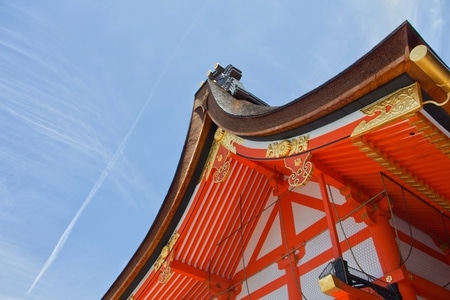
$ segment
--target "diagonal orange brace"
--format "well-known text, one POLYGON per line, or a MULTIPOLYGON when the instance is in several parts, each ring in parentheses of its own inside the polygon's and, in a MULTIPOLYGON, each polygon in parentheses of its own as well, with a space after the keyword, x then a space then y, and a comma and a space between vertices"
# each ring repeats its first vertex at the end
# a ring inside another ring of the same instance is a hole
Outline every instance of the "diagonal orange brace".
POLYGON ((202 282, 208 280, 215 285, 220 283, 221 289, 225 290, 233 285, 233 281, 227 278, 214 274, 212 274, 198 268, 179 261, 177 260, 173 260, 170 266, 173 272, 183 275, 202 282))

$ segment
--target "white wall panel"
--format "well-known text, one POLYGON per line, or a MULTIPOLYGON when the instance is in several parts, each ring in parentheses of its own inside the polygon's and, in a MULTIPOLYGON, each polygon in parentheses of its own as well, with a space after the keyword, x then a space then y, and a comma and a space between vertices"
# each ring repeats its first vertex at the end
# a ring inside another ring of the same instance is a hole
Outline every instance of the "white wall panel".
POLYGON ((286 284, 285 286, 283 286, 269 294, 261 298, 261 300, 284 300, 288 299, 288 292, 286 284))
POLYGON ((259 258, 263 256, 282 244, 281 233, 279 214, 277 214, 273 221, 273 222, 267 236, 266 240, 265 240, 258 257, 259 258))
MULTIPOLYGON (((450 266, 447 264, 413 247, 409 256, 406 261, 406 267, 409 271, 426 279, 440 286, 446 285, 450 280, 450 266)), ((400 242, 401 248, 409 249, 410 245, 402 242, 400 242)), ((450 288, 448 285, 447 287, 449 290, 450 288)))
POLYGON ((259 289, 280 277, 284 275, 284 270, 278 270, 278 264, 274 263, 260 272, 251 277, 247 279, 247 281, 242 283, 242 288, 241 292, 237 297, 237 299, 240 299, 255 291, 259 289))
POLYGON ((303 205, 293 202, 292 203, 292 207, 294 216, 296 233, 297 234, 303 231, 316 222, 325 217, 325 213, 321 211, 303 205))

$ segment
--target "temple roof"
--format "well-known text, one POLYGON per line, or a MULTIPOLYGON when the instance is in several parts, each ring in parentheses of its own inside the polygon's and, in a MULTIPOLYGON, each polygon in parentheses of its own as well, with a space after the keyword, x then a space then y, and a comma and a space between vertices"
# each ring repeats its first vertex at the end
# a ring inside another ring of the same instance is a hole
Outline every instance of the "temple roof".
MULTIPOLYGON (((289 177, 290 170, 278 159, 269 159, 266 154, 267 144, 307 134, 312 141, 308 151, 313 153, 313 164, 333 175, 334 180, 340 184, 362 188, 375 194, 382 189, 382 182, 375 180, 381 172, 405 185, 425 202, 415 202, 410 208, 410 218, 420 224, 420 218, 428 218, 430 230, 436 227, 431 216, 422 215, 423 207, 427 206, 450 216, 450 186, 448 182, 450 166, 450 144, 449 140, 450 122, 450 103, 440 106, 431 103, 423 104, 429 99, 441 103, 448 97, 446 87, 437 85, 435 79, 410 59, 410 53, 418 45, 427 45, 410 24, 405 22, 369 52, 344 71, 315 89, 285 105, 278 107, 271 107, 244 89, 240 82, 240 70, 218 66, 196 93, 191 120, 181 157, 172 183, 156 218, 147 235, 123 271, 105 295, 104 299, 126 299, 139 285, 155 263, 162 249, 179 226, 188 226, 180 222, 195 201, 213 201, 213 197, 199 190, 199 181, 203 189, 213 191, 216 198, 227 199, 226 190, 237 190, 248 195, 241 205, 248 210, 257 209, 258 192, 269 193, 271 187, 261 185, 260 189, 248 187, 242 178, 251 178, 256 181, 269 180, 273 169, 289 177), (235 147, 231 162, 233 170, 222 187, 214 186, 213 181, 202 180, 208 170, 210 151, 218 140, 214 138, 218 128, 227 134, 245 141, 235 147), (366 108, 392 96, 400 90, 405 93, 414 92, 420 95, 421 107, 381 125, 372 127, 367 131, 355 129, 374 121, 366 108), (223 76, 225 69, 230 77, 223 76)), ((237 216, 227 215, 225 207, 219 206, 213 208, 221 210, 222 214, 206 210, 197 212, 202 214, 215 213, 215 221, 204 220, 202 232, 191 232, 187 229, 183 234, 208 246, 218 242, 206 233, 207 228, 219 227, 237 216)), ((223 269, 224 278, 235 265, 230 260, 230 266, 223 269)), ((206 270, 205 262, 197 262, 196 270, 206 270)), ((239 205, 235 196, 227 205, 239 205)), ((438 240, 446 233, 434 231, 438 240)), ((442 63, 442 68, 448 73, 448 68, 442 63)), ((191 257, 185 256, 183 261, 190 261, 191 257)), ((439 60, 428 46, 427 50, 439 60)), ((401 215, 406 213, 400 210, 395 213, 401 215)))
MULTIPOLYGON (((426 43, 409 23, 405 22, 369 52, 345 70, 315 89, 306 94, 283 106, 257 112, 251 104, 236 105, 231 101, 210 101, 208 108, 208 113, 217 125, 236 135, 259 139, 273 139, 291 135, 295 132, 308 131, 361 108, 379 98, 383 94, 387 94, 399 88, 406 82, 412 82, 420 78, 422 87, 428 92, 430 97, 442 101, 446 98, 446 93, 437 86, 435 82, 424 74, 422 70, 409 60, 409 53, 415 46, 426 43)), ((450 102, 443 107, 448 114, 450 110, 450 102)))

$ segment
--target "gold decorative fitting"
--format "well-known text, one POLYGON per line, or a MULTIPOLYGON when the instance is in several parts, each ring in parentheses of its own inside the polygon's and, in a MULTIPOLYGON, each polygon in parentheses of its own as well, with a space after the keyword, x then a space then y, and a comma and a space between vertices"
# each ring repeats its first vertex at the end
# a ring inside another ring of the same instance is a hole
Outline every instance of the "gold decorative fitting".
POLYGON ((172 252, 173 248, 175 245, 179 237, 179 233, 175 232, 171 237, 167 244, 163 247, 159 256, 154 264, 154 268, 157 272, 161 267, 167 260, 167 258, 172 252))
POLYGON ((228 150, 233 153, 237 153, 236 152, 235 144, 242 144, 243 140, 243 139, 225 131, 223 129, 219 129, 224 132, 223 133, 222 137, 220 140, 221 145, 225 147, 228 150))
POLYGON ((447 94, 450 93, 450 72, 444 64, 424 45, 418 45, 411 51, 409 56, 411 61, 412 61, 434 81, 436 85, 443 89, 447 94))
POLYGON ((442 101, 444 102, 439 103, 433 100, 429 100, 422 103, 424 104, 433 104, 437 106, 443 106, 447 104, 449 102, 450 98, 450 91, 447 95, 446 100, 442 101))
POLYGON ((206 173, 206 178, 208 178, 210 173, 213 168, 216 169, 213 179, 215 183, 219 183, 224 181, 227 177, 230 171, 230 153, 236 153, 235 144, 242 144, 242 139, 234 135, 227 132, 221 128, 218 128, 214 135, 214 141, 210 151, 204 171, 204 176, 206 173))
POLYGON ((173 249, 179 237, 179 233, 175 232, 171 237, 166 245, 162 249, 160 254, 154 265, 155 273, 159 270, 161 271, 159 277, 159 282, 164 284, 169 280, 173 273, 171 269, 170 264, 172 262, 174 254, 173 253, 173 249))
POLYGON ((422 103, 424 104, 433 104, 437 106, 442 106, 448 103, 450 99, 450 71, 439 60, 425 45, 417 45, 410 53, 410 59, 423 71, 433 80, 435 84, 447 93, 447 97, 443 102, 439 103, 433 100, 429 100, 422 103))
POLYGON ((391 275, 387 275, 386 277, 386 281, 387 283, 391 283, 393 279, 391 275))
POLYGON ((215 173, 214 174, 213 181, 216 183, 220 183, 224 181, 228 177, 230 170, 230 160, 228 160, 224 162, 225 163, 218 168, 217 168, 215 173))
POLYGON ((218 128, 215 133, 214 136, 215 141, 220 142, 224 136, 225 135, 225 131, 223 129, 219 128, 218 128))
POLYGON ((165 264, 161 269, 161 272, 158 279, 159 279, 159 282, 163 284, 167 283, 169 279, 170 279, 173 274, 173 272, 169 264, 165 264))
POLYGON ((309 135, 302 136, 295 138, 290 139, 292 140, 284 140, 280 142, 277 142, 269 144, 266 153, 266 158, 277 158, 289 156, 306 151, 308 149, 309 135))
POLYGON ((420 110, 422 106, 420 88, 417 82, 412 85, 402 88, 391 94, 362 109, 361 111, 368 116, 374 117, 368 121, 364 120, 354 129, 351 135, 353 137, 363 134, 389 122, 401 117, 407 116, 420 110))
POLYGON ((289 185, 293 187, 299 187, 304 185, 308 182, 312 175, 313 169, 313 165, 310 161, 311 153, 305 153, 297 157, 285 158, 284 161, 286 167, 291 170, 291 174, 288 179, 289 185))

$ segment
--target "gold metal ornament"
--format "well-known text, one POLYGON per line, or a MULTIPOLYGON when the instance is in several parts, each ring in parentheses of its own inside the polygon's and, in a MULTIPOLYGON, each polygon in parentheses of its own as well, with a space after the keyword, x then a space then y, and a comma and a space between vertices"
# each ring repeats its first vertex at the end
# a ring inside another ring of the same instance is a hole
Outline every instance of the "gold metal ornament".
POLYGON ((214 141, 210 151, 204 171, 204 175, 207 179, 210 173, 213 168, 216 170, 213 176, 213 182, 218 183, 223 182, 227 177, 230 171, 230 153, 236 153, 235 144, 242 144, 243 140, 241 138, 227 132, 221 128, 218 128, 214 135, 214 141))
POLYGON ((302 136, 288 140, 284 140, 280 142, 270 143, 267 148, 266 155, 267 158, 277 158, 289 156, 308 150, 309 135, 305 135, 307 136, 302 136))
POLYGON ((400 89, 384 97, 372 104, 362 109, 361 111, 368 116, 375 117, 368 121, 364 120, 359 123, 359 124, 353 131, 351 135, 353 137, 363 134, 398 118, 408 116, 418 111, 422 108, 422 102, 420 88, 418 83, 413 84, 400 89))
POLYGON ((159 256, 154 264, 154 270, 157 271, 161 268, 161 266, 165 263, 166 259, 172 251, 179 237, 179 233, 175 232, 171 237, 166 245, 163 247, 159 256))
POLYGON ((313 165, 310 160, 311 156, 311 153, 305 153, 298 156, 300 157, 285 158, 284 161, 286 167, 291 170, 291 174, 288 178, 288 182, 290 186, 295 187, 299 187, 304 185, 308 182, 312 175, 313 171, 313 165))

